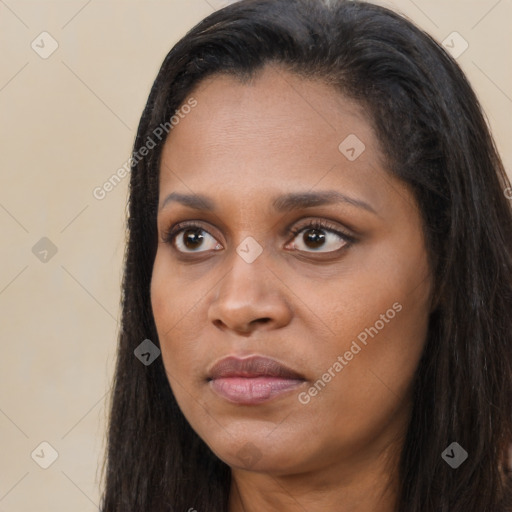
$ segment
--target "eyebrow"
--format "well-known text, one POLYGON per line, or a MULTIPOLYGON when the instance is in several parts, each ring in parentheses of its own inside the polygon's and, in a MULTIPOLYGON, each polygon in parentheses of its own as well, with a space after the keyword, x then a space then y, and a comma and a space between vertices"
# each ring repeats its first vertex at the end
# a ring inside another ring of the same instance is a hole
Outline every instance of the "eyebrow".
MULTIPOLYGON (((327 190, 329 191, 305 192, 290 193, 276 197, 272 203, 273 209, 279 212, 286 212, 318 206, 339 203, 345 203, 368 211, 372 213, 377 214, 373 207, 367 203, 359 199, 349 197, 337 191, 327 190)), ((193 209, 215 212, 216 208, 216 203, 210 198, 201 194, 185 194, 173 192, 164 199, 159 209, 161 210, 168 204, 172 202, 176 202, 193 209)))

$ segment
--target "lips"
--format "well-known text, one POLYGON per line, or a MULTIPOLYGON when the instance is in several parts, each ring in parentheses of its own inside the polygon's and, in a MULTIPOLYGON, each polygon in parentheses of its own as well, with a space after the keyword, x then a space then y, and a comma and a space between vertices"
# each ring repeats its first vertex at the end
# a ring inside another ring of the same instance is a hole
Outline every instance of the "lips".
POLYGON ((306 381, 302 375, 290 368, 272 359, 260 356, 253 356, 242 359, 231 356, 216 363, 210 371, 208 379, 210 387, 216 394, 230 402, 242 405, 252 405, 261 403, 300 387, 306 381))
POLYGON ((234 356, 230 356, 221 360, 213 366, 209 373, 209 380, 221 378, 243 377, 247 378, 264 377, 274 377, 284 379, 305 380, 302 375, 270 358, 259 356, 253 356, 242 359, 234 356))

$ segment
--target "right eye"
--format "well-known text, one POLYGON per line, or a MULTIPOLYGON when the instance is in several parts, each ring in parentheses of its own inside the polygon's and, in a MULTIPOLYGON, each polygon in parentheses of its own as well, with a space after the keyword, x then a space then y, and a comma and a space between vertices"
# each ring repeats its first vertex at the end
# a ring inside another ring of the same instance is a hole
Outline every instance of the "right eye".
POLYGON ((163 238, 164 242, 170 244, 179 251, 185 253, 191 253, 204 252, 210 250, 218 250, 222 249, 222 245, 216 241, 216 239, 201 226, 192 222, 188 222, 184 223, 179 223, 164 234, 163 238), (208 242, 203 250, 199 250, 204 243, 206 239, 208 242))

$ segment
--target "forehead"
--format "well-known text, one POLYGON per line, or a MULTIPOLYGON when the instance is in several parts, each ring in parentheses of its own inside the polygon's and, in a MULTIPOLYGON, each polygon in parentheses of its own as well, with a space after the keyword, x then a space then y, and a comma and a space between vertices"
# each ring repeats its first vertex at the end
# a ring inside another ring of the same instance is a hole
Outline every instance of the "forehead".
POLYGON ((320 80, 305 79, 278 68, 268 66, 250 82, 243 83, 231 75, 215 75, 201 82, 190 95, 197 103, 170 132, 163 149, 160 178, 161 193, 174 189, 190 192, 215 189, 234 190, 239 194, 272 189, 288 190, 298 185, 303 189, 314 188, 317 184, 344 187, 349 186, 355 191, 372 195, 370 183, 378 184, 383 165, 377 139, 360 106, 320 80), (348 159, 346 151, 346 140, 361 154, 355 159, 348 159))

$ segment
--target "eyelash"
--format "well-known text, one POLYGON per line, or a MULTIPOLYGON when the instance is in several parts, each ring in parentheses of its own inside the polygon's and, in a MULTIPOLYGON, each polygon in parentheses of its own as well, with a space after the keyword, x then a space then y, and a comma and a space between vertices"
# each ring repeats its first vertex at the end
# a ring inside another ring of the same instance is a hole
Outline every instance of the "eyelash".
POLYGON ((335 234, 345 241, 347 245, 354 242, 355 238, 340 230, 332 226, 328 223, 324 221, 320 220, 312 221, 308 224, 298 227, 289 230, 289 234, 293 235, 294 238, 303 231, 308 230, 325 230, 335 234))
MULTIPOLYGON (((291 229, 289 229, 287 234, 295 238, 300 233, 306 230, 325 230, 335 234, 336 235, 346 242, 340 249, 332 251, 328 251, 322 254, 336 253, 347 248, 357 240, 354 237, 334 227, 325 221, 319 220, 314 220, 305 225, 291 229)), ((182 232, 188 229, 196 229, 207 232, 208 234, 214 238, 212 234, 201 225, 193 221, 187 221, 176 224, 163 233, 163 241, 168 244, 172 245, 174 248, 174 239, 182 232)), ((179 251, 180 253, 187 254, 194 254, 193 251, 189 253, 179 251)), ((308 251, 299 251, 303 253, 308 251)), ((207 251, 199 251, 202 252, 209 252, 207 251)), ((310 252, 314 253, 315 251, 310 252)))

